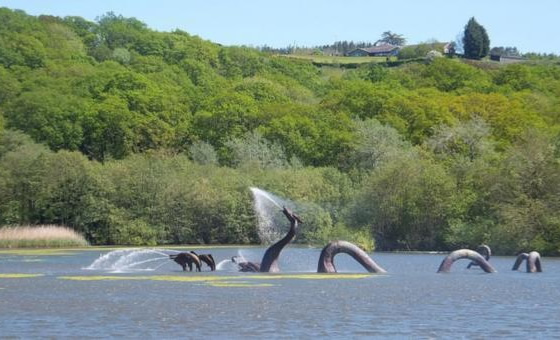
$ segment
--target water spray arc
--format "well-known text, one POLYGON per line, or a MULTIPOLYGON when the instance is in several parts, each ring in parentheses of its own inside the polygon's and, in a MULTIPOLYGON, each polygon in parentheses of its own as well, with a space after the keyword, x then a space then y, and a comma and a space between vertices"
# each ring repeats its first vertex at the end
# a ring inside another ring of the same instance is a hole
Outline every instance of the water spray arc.
POLYGON ((250 190, 253 197, 253 207, 257 220, 257 231, 260 241, 264 244, 271 244, 282 237, 282 232, 279 227, 282 225, 283 220, 280 213, 284 206, 290 207, 289 202, 271 193, 255 187, 251 187, 250 190))
POLYGON ((102 255, 89 266, 83 269, 90 270, 101 270, 113 272, 125 272, 148 271, 153 271, 166 264, 170 256, 161 250, 151 249, 123 249, 121 250, 112 251, 106 254, 102 255), (156 263, 155 267, 151 266, 156 263))

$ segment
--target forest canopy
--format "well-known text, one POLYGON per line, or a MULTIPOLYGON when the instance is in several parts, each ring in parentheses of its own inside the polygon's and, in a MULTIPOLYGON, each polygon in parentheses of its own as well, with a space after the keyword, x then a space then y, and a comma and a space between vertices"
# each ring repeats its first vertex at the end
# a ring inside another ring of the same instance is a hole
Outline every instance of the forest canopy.
POLYGON ((386 250, 443 250, 489 243, 499 254, 533 250, 546 254, 560 255, 560 62, 556 59, 506 65, 441 57, 396 66, 368 64, 353 70, 314 66, 310 61, 288 58, 246 47, 222 46, 183 31, 157 32, 136 19, 108 13, 91 22, 79 17, 30 16, 23 12, 0 7, 0 225, 52 223, 67 225, 83 233, 94 244, 258 243, 249 187, 254 185, 296 202, 306 220, 296 241, 317 244, 337 237, 386 250))

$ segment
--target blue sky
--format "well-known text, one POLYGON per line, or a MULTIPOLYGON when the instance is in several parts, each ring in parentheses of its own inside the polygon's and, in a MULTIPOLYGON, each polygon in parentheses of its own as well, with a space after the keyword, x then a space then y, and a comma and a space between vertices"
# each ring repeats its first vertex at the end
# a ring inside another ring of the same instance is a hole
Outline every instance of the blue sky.
POLYGON ((178 28, 206 39, 226 45, 240 45, 284 47, 289 45, 310 46, 329 44, 338 40, 368 41, 373 42, 379 38, 382 32, 389 30, 403 35, 410 44, 435 39, 441 41, 453 41, 462 31, 469 18, 473 16, 486 28, 493 46, 516 46, 521 52, 560 53, 560 26, 557 22, 560 9, 560 0, 471 0, 465 1, 443 0, 402 0, 396 1, 356 0, 188 0, 40 0, 0 0, 0 6, 15 9, 21 9, 32 15, 47 14, 60 16, 73 15, 92 20, 109 11, 128 17, 134 17, 146 23, 150 28, 161 31, 169 31, 178 28))

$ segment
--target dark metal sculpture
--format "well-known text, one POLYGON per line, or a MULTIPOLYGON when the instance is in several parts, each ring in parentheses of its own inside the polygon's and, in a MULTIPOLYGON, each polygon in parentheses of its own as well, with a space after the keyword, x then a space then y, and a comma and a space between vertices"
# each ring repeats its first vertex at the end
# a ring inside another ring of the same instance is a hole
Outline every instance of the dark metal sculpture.
POLYGON ((460 249, 454 251, 445 257, 440 266, 437 273, 445 273, 450 271, 452 264, 456 261, 460 259, 466 258, 471 260, 478 264, 484 271, 488 273, 492 273, 497 272, 492 266, 482 255, 475 251, 467 249, 460 249))
POLYGON ((232 257, 232 262, 238 264, 240 271, 249 272, 279 272, 278 261, 279 256, 284 247, 294 239, 298 223, 303 223, 299 216, 298 216, 287 208, 285 206, 282 211, 290 222, 290 228, 287 234, 280 240, 268 248, 263 256, 261 263, 247 262, 237 262, 237 257, 232 257))
POLYGON ((216 266, 215 261, 212 255, 210 254, 197 254, 197 253, 193 251, 189 252, 197 256, 199 256, 198 257, 200 261, 205 263, 210 267, 211 271, 215 271, 216 270, 216 266))
POLYGON ((526 272, 531 273, 542 272, 541 258, 539 252, 533 251, 528 254, 524 253, 519 254, 511 270, 517 270, 523 261, 526 260, 526 272))
POLYGON ((182 266, 184 272, 186 270, 187 264, 189 268, 189 271, 192 271, 192 265, 195 264, 196 270, 200 272, 201 270, 201 263, 199 258, 196 254, 185 252, 181 252, 183 253, 169 255, 170 259, 174 260, 177 263, 182 266))
POLYGON ((260 264, 258 263, 244 261, 242 262, 239 261, 240 257, 238 256, 233 256, 231 259, 232 262, 238 265, 239 269, 239 271, 244 272, 259 272, 260 270, 260 264))
POLYGON ((337 272, 333 262, 335 255, 342 252, 351 256, 365 268, 368 272, 377 273, 386 273, 386 271, 371 259, 368 254, 357 246, 349 242, 348 241, 337 241, 332 241, 323 248, 319 259, 317 273, 335 273, 337 272))
MULTIPOLYGON (((491 250, 489 246, 483 244, 478 247, 476 251, 484 257, 486 261, 490 261, 489 260, 491 256, 491 250)), ((478 266, 477 262, 471 261, 467 267, 467 269, 469 269, 473 266, 478 266)))

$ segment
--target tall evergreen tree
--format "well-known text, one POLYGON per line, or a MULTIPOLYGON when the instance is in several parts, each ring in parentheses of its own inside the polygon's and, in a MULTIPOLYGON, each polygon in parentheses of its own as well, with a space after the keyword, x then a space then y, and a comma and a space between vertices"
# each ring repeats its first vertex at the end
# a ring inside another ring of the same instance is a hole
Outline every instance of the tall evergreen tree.
POLYGON ((466 58, 473 59, 480 59, 488 55, 490 42, 488 35, 484 27, 477 22, 473 16, 468 22, 465 27, 463 40, 464 54, 466 58))

